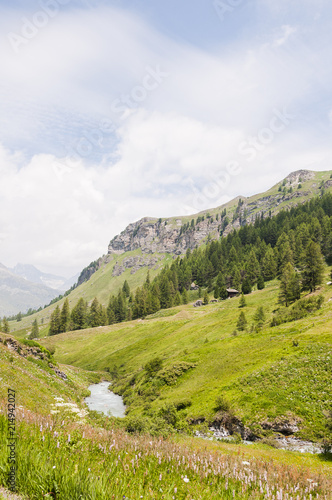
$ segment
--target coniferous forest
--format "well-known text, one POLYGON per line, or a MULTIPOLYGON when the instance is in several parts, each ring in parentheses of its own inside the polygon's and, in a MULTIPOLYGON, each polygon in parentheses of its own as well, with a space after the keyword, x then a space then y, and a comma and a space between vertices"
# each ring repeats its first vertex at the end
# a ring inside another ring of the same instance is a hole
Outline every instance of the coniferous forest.
POLYGON ((277 324, 285 320, 285 316, 295 318, 309 307, 317 307, 321 305, 311 298, 309 306, 303 303, 300 292, 313 292, 322 283, 324 266, 324 262, 330 263, 332 259, 332 195, 327 193, 300 206, 279 212, 275 217, 257 216, 254 224, 244 226, 223 237, 222 232, 219 240, 210 242, 200 248, 188 249, 185 256, 176 258, 171 266, 167 266, 151 281, 148 273, 145 283, 132 293, 126 280, 117 295, 112 295, 106 308, 95 298, 89 307, 82 297, 70 312, 68 300, 66 300, 61 311, 58 305, 51 316, 49 335, 53 335, 70 330, 75 330, 117 323, 146 316, 177 305, 189 303, 188 292, 193 282, 199 287, 197 299, 204 294, 204 304, 209 301, 209 294, 213 293, 214 298, 222 300, 227 298, 227 288, 233 288, 246 295, 255 288, 264 289, 265 283, 276 278, 280 280, 280 304, 287 307, 301 299, 298 306, 287 313, 277 314, 273 319, 272 324, 277 324))

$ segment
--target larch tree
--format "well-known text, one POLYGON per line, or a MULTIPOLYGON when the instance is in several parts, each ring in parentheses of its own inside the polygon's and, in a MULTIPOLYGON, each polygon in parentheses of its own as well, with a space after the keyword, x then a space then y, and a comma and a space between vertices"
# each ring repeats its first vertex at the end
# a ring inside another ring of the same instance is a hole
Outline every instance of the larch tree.
POLYGON ((323 279, 324 265, 324 261, 323 256, 321 252, 319 244, 314 242, 315 241, 310 241, 306 248, 304 257, 302 275, 302 286, 303 290, 308 290, 311 292, 316 290, 317 286, 321 284, 323 279))

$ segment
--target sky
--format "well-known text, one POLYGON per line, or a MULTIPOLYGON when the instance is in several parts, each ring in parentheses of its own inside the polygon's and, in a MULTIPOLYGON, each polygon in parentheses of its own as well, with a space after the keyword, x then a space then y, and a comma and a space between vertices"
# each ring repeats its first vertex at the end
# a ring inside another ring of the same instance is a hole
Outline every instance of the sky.
POLYGON ((18 262, 33 264, 41 270, 70 277, 106 252, 110 240, 130 223, 146 216, 161 217, 193 214, 222 204, 239 195, 248 196, 264 191, 293 171, 300 169, 332 170, 332 65, 332 6, 329 0, 68 0, 0 0, 0 263, 12 267, 18 262))

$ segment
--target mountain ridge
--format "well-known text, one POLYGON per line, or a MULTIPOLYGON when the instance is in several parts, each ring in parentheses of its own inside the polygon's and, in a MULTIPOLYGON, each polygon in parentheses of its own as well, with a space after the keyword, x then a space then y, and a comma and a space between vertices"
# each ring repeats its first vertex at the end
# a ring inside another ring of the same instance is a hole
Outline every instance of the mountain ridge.
MULTIPOLYGON (((149 269, 152 279, 165 265, 170 264, 175 257, 185 253, 188 249, 227 235, 233 230, 245 225, 254 223, 256 217, 266 217, 277 214, 281 209, 289 209, 327 191, 332 191, 332 171, 315 172, 306 170, 298 170, 293 172, 266 191, 249 197, 237 197, 225 204, 215 208, 202 211, 197 214, 159 219, 150 217, 145 217, 131 224, 111 240, 107 253, 90 264, 82 271, 78 280, 78 285, 68 296, 71 309, 81 297, 89 303, 96 297, 103 305, 107 305, 110 294, 117 294, 126 279, 132 291, 143 284, 149 269), (194 229, 190 226, 194 218, 194 229)), ((13 324, 14 330, 29 327, 35 318, 47 325, 50 315, 56 306, 52 304, 44 310, 23 320, 20 324, 13 324)), ((61 307, 65 299, 61 299, 56 303, 61 307)))
POLYGON ((45 273, 41 271, 33 265, 29 264, 18 263, 12 268, 7 268, 16 275, 22 277, 31 282, 44 285, 60 292, 66 291, 69 288, 76 282, 77 276, 68 279, 62 276, 55 275, 50 273, 45 273))
POLYGON ((57 296, 59 292, 42 284, 34 283, 22 277, 16 275, 12 271, 2 264, 0 264, 0 316, 17 314, 19 312, 26 312, 29 308, 33 309, 38 308, 48 303, 57 296))
MULTIPOLYGON (((315 172, 306 170, 299 170, 289 174, 282 182, 287 182, 288 190, 292 189, 292 192, 285 193, 281 191, 273 192, 266 197, 266 193, 279 189, 280 182, 273 186, 269 191, 248 197, 238 196, 227 203, 215 208, 204 210, 192 215, 158 219, 151 217, 145 217, 128 225, 126 229, 112 239, 108 247, 108 254, 120 254, 141 248, 143 253, 167 252, 179 255, 185 253, 188 248, 193 249, 209 237, 215 239, 222 230, 222 235, 226 235, 234 229, 238 229, 242 225, 253 223, 257 215, 274 215, 279 211, 278 206, 298 198, 302 198, 310 195, 310 191, 300 191, 305 184, 315 178, 315 172), (195 231, 181 231, 184 222, 191 221, 196 219, 195 225, 189 227, 195 231), (223 216, 218 213, 228 209, 230 211, 223 216), (228 222, 223 229, 223 223, 227 222, 226 217, 228 222), (300 183, 302 187, 296 190, 300 183), (231 214, 233 220, 228 220, 231 214), (242 203, 239 208, 239 199, 242 203), (205 218, 197 222, 201 217, 205 218), (259 198, 260 194, 264 196, 259 198)), ((329 188, 332 184, 332 180, 325 182, 329 188)))

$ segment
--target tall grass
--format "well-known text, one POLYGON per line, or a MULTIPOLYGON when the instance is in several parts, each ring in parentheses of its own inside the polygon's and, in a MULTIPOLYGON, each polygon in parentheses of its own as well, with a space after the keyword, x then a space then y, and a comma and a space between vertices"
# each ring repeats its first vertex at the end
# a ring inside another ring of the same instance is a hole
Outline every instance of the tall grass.
MULTIPOLYGON (((188 446, 170 441, 143 436, 130 436, 120 429, 105 430, 63 421, 58 418, 42 417, 26 410, 17 410, 18 439, 17 444, 17 489, 31 499, 82 500, 137 499, 141 498, 194 500, 227 499, 245 500, 254 499, 298 499, 331 498, 332 480, 311 474, 306 471, 254 458, 245 461, 241 455, 225 455, 217 451, 202 450, 198 451, 188 446)), ((0 483, 6 486, 6 442, 7 424, 3 404, 0 416, 0 483)))

